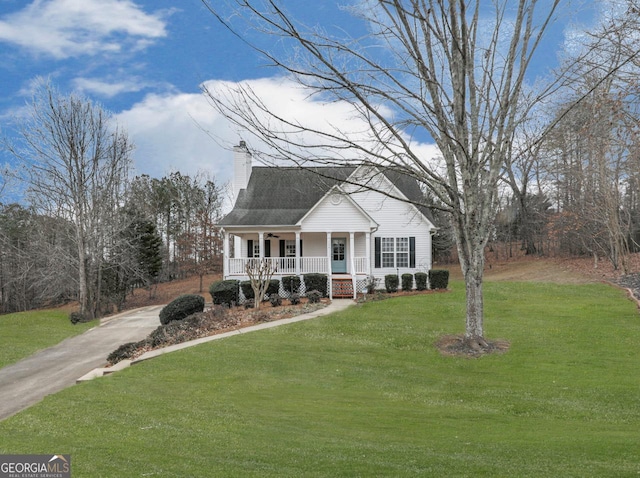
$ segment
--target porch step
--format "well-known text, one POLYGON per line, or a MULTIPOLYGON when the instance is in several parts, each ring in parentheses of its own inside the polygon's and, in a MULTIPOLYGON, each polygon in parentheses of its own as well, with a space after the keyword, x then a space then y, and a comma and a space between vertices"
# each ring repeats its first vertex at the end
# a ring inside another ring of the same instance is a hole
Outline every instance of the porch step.
POLYGON ((352 298, 354 294, 353 287, 353 283, 351 279, 332 279, 332 294, 334 298, 352 298))

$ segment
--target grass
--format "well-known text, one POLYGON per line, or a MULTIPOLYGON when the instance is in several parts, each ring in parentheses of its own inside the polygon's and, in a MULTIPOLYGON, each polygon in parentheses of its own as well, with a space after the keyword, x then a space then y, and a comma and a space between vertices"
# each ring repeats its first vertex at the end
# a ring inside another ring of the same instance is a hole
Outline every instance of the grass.
POLYGON ((70 321, 68 312, 57 310, 37 310, 33 311, 0 315, 0 368, 20 360, 40 350, 57 344, 66 338, 80 334, 92 327, 96 326, 97 322, 93 322, 73 325, 70 321))
POLYGON ((463 284, 454 281, 451 292, 368 303, 325 318, 235 337, 172 353, 104 378, 72 387, 7 420, 0 423, 0 453, 71 453, 74 477, 162 476, 281 477, 401 476, 622 477, 640 474, 640 377, 640 319, 635 304, 625 299, 623 292, 604 285, 559 286, 555 284, 486 283, 486 336, 511 341, 509 353, 474 359, 442 357, 432 345, 442 334, 463 332, 463 284))

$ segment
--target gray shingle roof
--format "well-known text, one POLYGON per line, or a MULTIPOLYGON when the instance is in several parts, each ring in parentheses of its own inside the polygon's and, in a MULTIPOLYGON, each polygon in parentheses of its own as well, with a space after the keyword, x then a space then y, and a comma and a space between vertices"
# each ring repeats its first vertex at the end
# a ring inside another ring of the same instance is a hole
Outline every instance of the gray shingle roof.
MULTIPOLYGON (((254 167, 247 188, 239 193, 234 209, 219 222, 220 226, 279 226, 294 225, 334 186, 342 183, 355 171, 356 167, 326 167, 304 168, 274 167, 254 167)), ((416 181, 408 176, 385 170, 385 174, 411 201, 419 201, 423 196, 416 181)), ((425 207, 420 207, 421 212, 431 221, 430 211, 425 207)))

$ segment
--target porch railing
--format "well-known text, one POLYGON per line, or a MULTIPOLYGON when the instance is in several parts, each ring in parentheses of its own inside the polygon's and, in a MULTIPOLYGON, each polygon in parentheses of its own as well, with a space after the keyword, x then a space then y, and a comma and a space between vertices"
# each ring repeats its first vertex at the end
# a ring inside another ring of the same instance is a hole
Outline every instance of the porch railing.
POLYGON ((355 257, 354 259, 355 265, 355 273, 358 274, 365 274, 369 272, 367 269, 367 258, 365 257, 355 257))
POLYGON ((329 274, 329 263, 327 257, 301 257, 301 266, 300 270, 301 274, 308 273, 318 273, 329 274))
MULTIPOLYGON (((313 273, 317 273, 330 274, 330 269, 329 259, 326 257, 301 257, 299 271, 296 267, 296 258, 286 258, 277 257, 273 258, 264 258, 271 262, 275 270, 275 274, 280 276, 300 274, 313 273)), ((246 275, 246 264, 253 258, 230 258, 228 264, 228 275, 246 275)), ((355 274, 362 274, 367 273, 367 257, 354 257, 355 274)))

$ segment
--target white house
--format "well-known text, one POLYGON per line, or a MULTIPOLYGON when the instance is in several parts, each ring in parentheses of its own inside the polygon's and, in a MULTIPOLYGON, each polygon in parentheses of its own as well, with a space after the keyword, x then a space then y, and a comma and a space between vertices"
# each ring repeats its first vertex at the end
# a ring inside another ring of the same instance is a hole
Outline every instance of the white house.
POLYGON ((415 179, 387 170, 381 171, 370 166, 298 168, 272 167, 252 167, 252 158, 244 142, 234 148, 234 209, 220 221, 224 237, 224 279, 246 280, 245 266, 251 258, 265 258, 273 262, 276 271, 274 278, 311 273, 325 273, 331 282, 330 297, 353 297, 364 289, 367 278, 373 276, 381 280, 379 287, 384 285, 384 275, 423 272, 428 272, 432 263, 432 234, 436 231, 429 209, 418 205, 424 197, 415 179))

